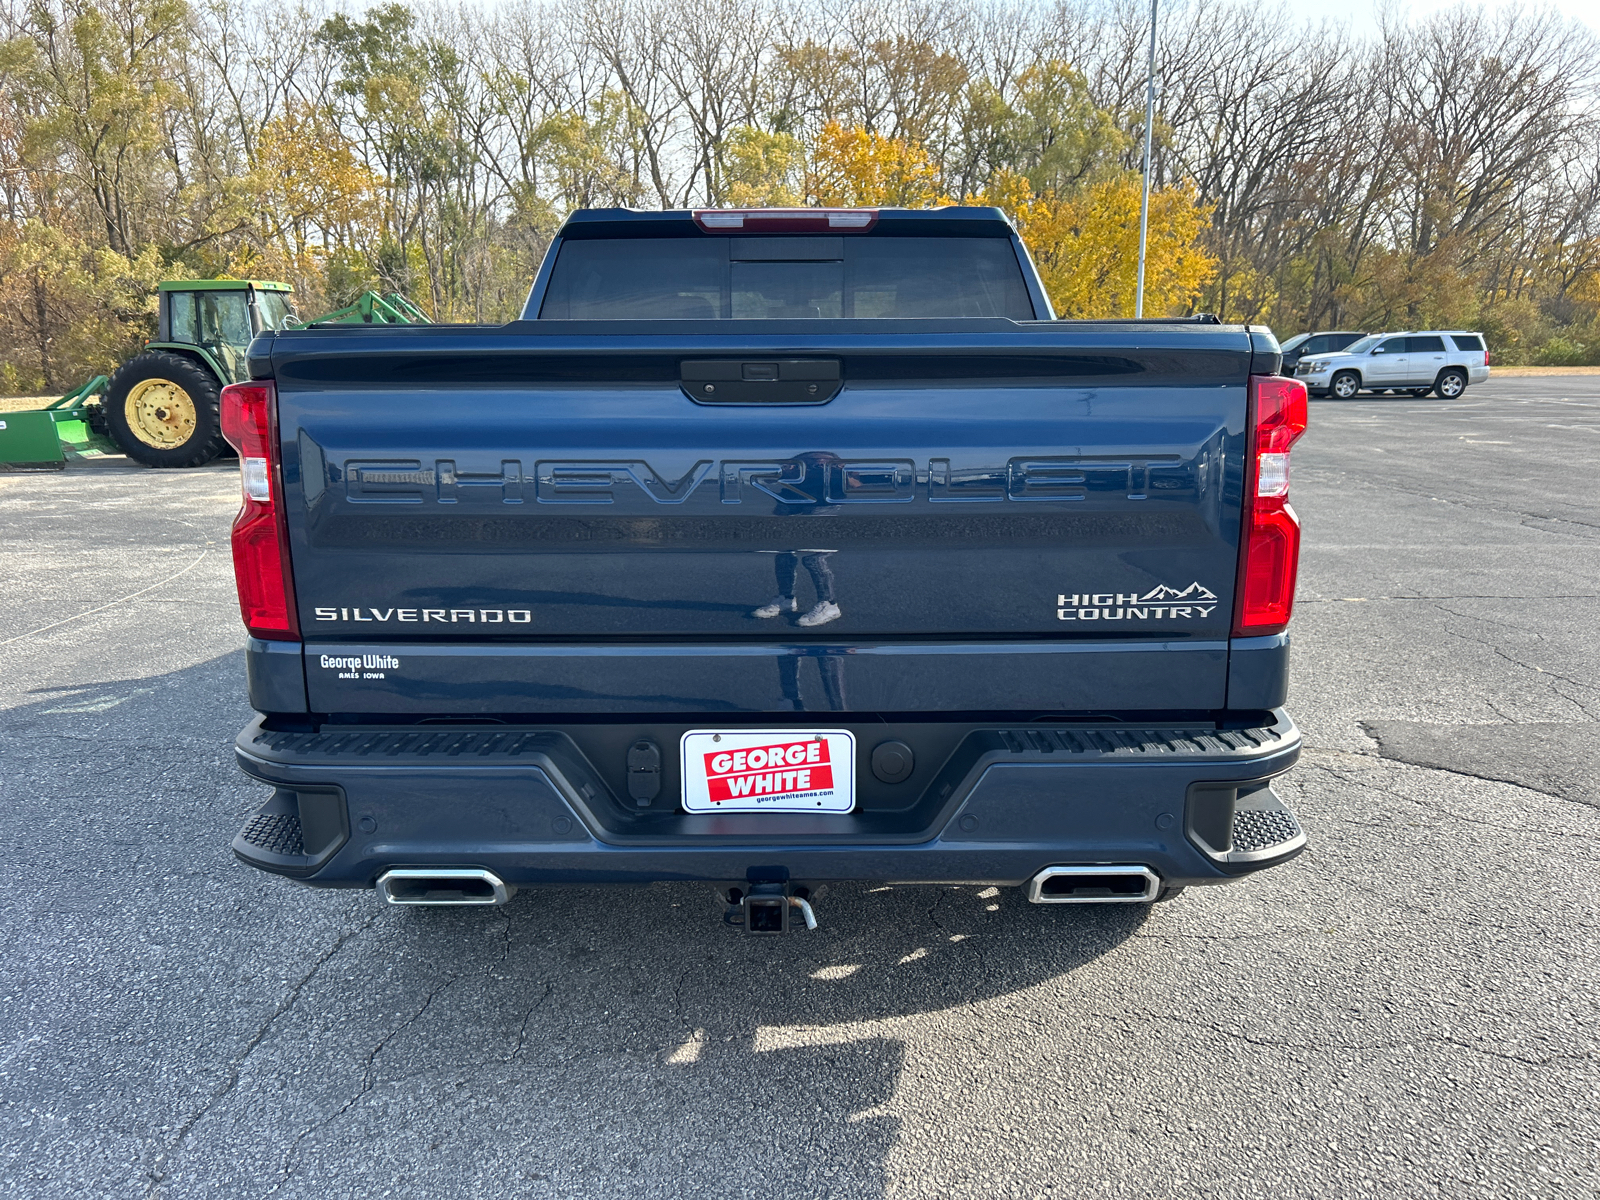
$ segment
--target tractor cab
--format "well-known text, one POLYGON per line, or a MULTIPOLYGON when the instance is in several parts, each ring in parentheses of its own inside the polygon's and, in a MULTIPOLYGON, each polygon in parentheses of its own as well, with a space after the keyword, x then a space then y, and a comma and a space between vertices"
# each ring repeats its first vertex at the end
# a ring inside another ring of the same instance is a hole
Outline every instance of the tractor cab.
POLYGON ((247 379, 246 352, 251 339, 260 331, 284 329, 296 323, 291 287, 284 283, 250 280, 165 281, 159 285, 158 333, 148 348, 186 352, 200 356, 224 384, 247 379))

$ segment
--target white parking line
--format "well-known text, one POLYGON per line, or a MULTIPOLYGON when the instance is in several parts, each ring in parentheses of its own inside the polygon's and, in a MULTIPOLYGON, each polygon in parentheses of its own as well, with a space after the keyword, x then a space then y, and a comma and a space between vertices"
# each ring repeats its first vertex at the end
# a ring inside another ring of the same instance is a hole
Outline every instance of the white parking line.
POLYGON ((138 591, 129 594, 107 603, 19 635, 0 641, 0 647, 37 635, 73 621, 111 608, 161 587, 185 574, 197 566, 210 552, 209 548, 201 551, 200 555, 188 565, 171 575, 138 591))

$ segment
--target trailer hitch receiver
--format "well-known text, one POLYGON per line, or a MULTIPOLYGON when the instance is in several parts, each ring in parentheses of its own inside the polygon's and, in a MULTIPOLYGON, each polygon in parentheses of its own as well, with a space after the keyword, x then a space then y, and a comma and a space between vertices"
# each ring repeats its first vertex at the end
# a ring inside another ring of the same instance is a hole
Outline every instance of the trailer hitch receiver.
POLYGON ((728 907, 723 920, 730 925, 742 925, 746 932, 753 935, 776 935, 786 933, 791 929, 792 914, 798 912, 808 930, 814 930, 817 924, 815 914, 809 901, 809 889, 780 882, 750 883, 748 891, 733 887, 727 891, 728 907))

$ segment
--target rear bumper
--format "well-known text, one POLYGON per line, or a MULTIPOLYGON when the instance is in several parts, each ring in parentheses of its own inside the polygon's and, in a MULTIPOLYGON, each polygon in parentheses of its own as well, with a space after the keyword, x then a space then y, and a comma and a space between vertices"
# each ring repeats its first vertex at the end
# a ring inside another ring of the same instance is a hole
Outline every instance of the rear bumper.
POLYGON ((850 814, 685 814, 668 795, 645 813, 618 797, 565 731, 530 727, 326 726, 319 732, 274 732, 258 719, 240 734, 236 750, 241 769, 276 790, 234 842, 235 853, 247 864, 323 887, 369 887, 390 867, 477 867, 517 886, 760 880, 1021 884, 1046 866, 1119 862, 1150 866, 1167 885, 1217 884, 1292 858, 1306 843, 1298 823, 1269 786, 1299 758, 1300 734, 1280 709, 1234 729, 1208 725, 976 726, 966 731, 912 804, 850 814))

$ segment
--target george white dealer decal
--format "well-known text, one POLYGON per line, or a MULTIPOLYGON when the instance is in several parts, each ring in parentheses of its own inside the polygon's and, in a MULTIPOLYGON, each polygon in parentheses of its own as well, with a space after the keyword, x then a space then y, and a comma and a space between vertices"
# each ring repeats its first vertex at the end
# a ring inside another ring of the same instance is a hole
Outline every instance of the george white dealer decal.
POLYGON ((1162 584, 1141 595, 1136 593, 1093 593, 1057 594, 1057 615, 1059 620, 1069 621, 1174 619, 1190 620, 1207 618, 1216 608, 1217 595, 1195 581, 1181 591, 1162 584))
POLYGON ((344 656, 323 654, 318 657, 322 669, 338 671, 337 679, 384 679, 388 670, 399 670, 402 661, 396 656, 381 654, 369 654, 344 656))

